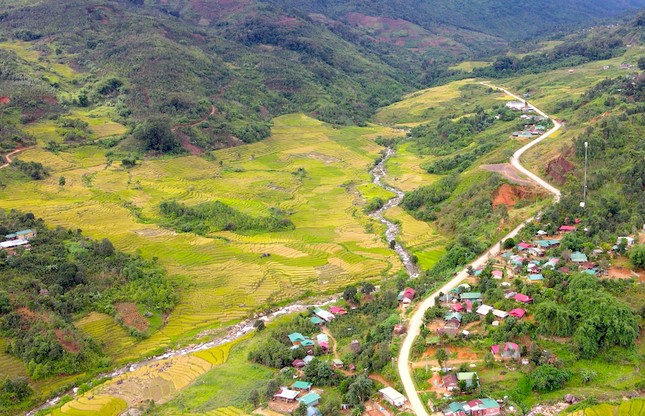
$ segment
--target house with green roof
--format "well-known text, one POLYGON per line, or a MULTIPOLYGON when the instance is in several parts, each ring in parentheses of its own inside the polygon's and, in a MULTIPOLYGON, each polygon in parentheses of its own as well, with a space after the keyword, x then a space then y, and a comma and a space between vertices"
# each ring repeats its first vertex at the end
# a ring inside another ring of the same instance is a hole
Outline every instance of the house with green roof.
POLYGON ((292 388, 295 390, 310 391, 313 384, 311 382, 301 381, 303 380, 298 380, 297 382, 296 380, 292 386, 292 388))
POLYGON ((310 318, 310 321, 315 325, 322 325, 325 321, 319 317, 318 316, 314 316, 310 318))
POLYGON ((301 343, 307 339, 307 338, 300 333, 299 332, 295 332, 288 335, 289 340, 291 341, 294 346, 300 345, 301 343))
POLYGON ((298 402, 303 404, 306 406, 317 406, 321 397, 319 394, 315 393, 312 392, 298 399, 298 402))
POLYGON ((466 411, 464 407, 465 403, 459 402, 450 402, 447 407, 442 410, 445 416, 464 416, 466 415, 466 411))
POLYGON ((463 300, 471 300, 469 301, 481 300, 482 296, 480 292, 468 292, 464 293, 460 293, 460 299, 463 300))
POLYGON ((477 373, 475 372, 459 372, 456 374, 458 382, 459 381, 465 381, 466 383, 466 387, 471 387, 476 380, 477 380, 477 373))
POLYGON ((315 346, 315 344, 313 340, 309 339, 304 339, 306 340, 301 341, 300 345, 304 347, 311 347, 315 346))
POLYGON ((574 262, 578 263, 587 262, 588 260, 587 256, 583 253, 579 252, 575 252, 570 255, 570 258, 573 263, 574 262))

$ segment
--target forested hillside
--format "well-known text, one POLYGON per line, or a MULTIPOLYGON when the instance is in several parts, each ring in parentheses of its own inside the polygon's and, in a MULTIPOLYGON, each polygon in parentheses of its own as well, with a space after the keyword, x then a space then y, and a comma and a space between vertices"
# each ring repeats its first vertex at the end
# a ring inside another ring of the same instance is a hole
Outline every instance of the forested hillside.
POLYGON ((366 1, 318 0, 263 0, 274 4, 285 5, 303 11, 319 13, 342 18, 351 12, 368 15, 403 19, 429 29, 436 25, 448 25, 458 28, 479 32, 509 40, 527 40, 546 32, 561 31, 570 31, 572 26, 583 24, 595 19, 606 18, 626 11, 645 6, 644 0, 576 0, 564 2, 553 0, 534 2, 520 2, 512 0, 404 0, 366 1))
MULTIPOLYGON (((491 2, 464 2, 457 8, 450 2, 334 2, 260 1, 222 2, 95 0, 90 2, 76 0, 27 2, 3 0, 0 18, 0 39, 14 50, 17 41, 40 61, 68 65, 80 73, 72 85, 65 85, 58 79, 34 74, 29 93, 10 87, 25 74, 15 67, 24 64, 14 55, 6 55, 7 66, 0 74, 3 97, 17 104, 22 122, 39 117, 19 102, 28 102, 29 95, 49 96, 48 105, 90 107, 103 103, 113 108, 121 123, 132 126, 153 115, 184 125, 173 132, 186 149, 216 148, 258 141, 268 136, 271 117, 299 110, 333 124, 364 124, 376 109, 399 99, 403 93, 455 74, 446 66, 468 57, 488 58, 506 49, 511 41, 578 24, 590 24, 594 18, 618 14, 641 4, 642 0, 623 2, 573 2, 566 5, 520 5, 491 2)), ((29 141, 28 134, 16 132, 16 121, 1 131, 3 139, 18 146, 29 141)))
MULTIPOLYGON (((68 230, 61 227, 52 229, 42 220, 29 213, 0 211, 0 235, 9 235, 25 229, 34 234, 27 244, 12 250, 0 250, 0 335, 7 340, 6 349, 2 354, 8 353, 22 360, 31 379, 38 380, 55 376, 71 375, 87 372, 93 374, 111 365, 112 357, 108 356, 100 342, 75 326, 71 321, 79 314, 93 311, 110 315, 135 337, 142 338, 157 330, 150 322, 161 321, 160 315, 171 311, 178 299, 174 285, 163 270, 153 262, 119 252, 113 246, 109 240, 94 241, 83 236, 80 230, 68 230)), ((8 381, 20 386, 22 378, 12 375, 8 368, 2 368, 4 385, 0 390, 0 406, 8 407, 27 397, 28 389, 24 396, 14 397, 8 387, 8 381)))

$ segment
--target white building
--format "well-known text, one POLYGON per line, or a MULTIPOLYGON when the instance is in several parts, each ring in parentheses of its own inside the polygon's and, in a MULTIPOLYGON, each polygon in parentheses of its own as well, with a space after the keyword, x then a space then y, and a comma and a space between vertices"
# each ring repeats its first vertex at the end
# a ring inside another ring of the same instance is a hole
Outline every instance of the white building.
POLYGON ((406 398, 400 393, 391 387, 386 387, 378 391, 383 396, 383 399, 387 401, 394 406, 400 407, 406 402, 406 398))

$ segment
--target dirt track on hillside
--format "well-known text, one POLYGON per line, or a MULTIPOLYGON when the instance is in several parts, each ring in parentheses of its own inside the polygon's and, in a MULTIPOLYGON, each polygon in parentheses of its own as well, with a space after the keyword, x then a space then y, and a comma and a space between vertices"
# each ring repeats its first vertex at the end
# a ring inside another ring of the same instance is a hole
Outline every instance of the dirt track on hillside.
POLYGON ((18 148, 14 150, 6 155, 5 154, 6 163, 0 166, 0 170, 1 169, 8 167, 12 162, 11 156, 12 156, 27 149, 28 149, 28 147, 24 147, 22 148, 18 148))
POLYGON ((529 180, 521 177, 515 168, 509 163, 505 163, 501 164, 494 164, 482 165, 479 167, 487 171, 494 172, 499 174, 513 183, 521 185, 532 185, 533 183, 529 180))

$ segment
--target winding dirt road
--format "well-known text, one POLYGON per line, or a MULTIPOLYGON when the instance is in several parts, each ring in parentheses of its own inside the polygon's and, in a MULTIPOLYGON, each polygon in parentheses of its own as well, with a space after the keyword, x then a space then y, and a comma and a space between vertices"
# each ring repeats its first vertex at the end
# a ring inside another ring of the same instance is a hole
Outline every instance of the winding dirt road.
POLYGON ((9 153, 5 155, 6 163, 0 166, 0 170, 1 169, 8 167, 11 163, 12 161, 11 156, 12 156, 29 148, 27 147, 23 147, 25 148, 18 148, 9 153))
MULTIPOLYGON (((435 305, 435 299, 441 292, 446 293, 453 289, 463 280, 468 277, 467 268, 463 268, 452 280, 430 295, 421 303, 417 307, 408 325, 409 331, 402 344, 398 359, 398 371, 412 410, 418 416, 430 416, 418 394, 412 376, 410 361, 410 354, 415 338, 419 335, 425 311, 435 305)), ((514 153, 510 160, 511 164, 517 169, 553 195, 556 202, 560 200, 560 191, 521 165, 520 158, 526 151, 549 137, 560 128, 561 124, 551 118, 554 124, 553 128, 521 148, 514 153)), ((499 253, 501 248, 501 241, 516 236, 521 229, 528 223, 533 220, 533 216, 526 220, 470 264, 474 269, 486 264, 488 260, 499 253)), ((504 89, 482 82, 481 84, 501 91, 515 99, 523 100, 517 96, 504 89)), ((542 116, 549 118, 545 113, 536 108, 535 111, 542 116)))

